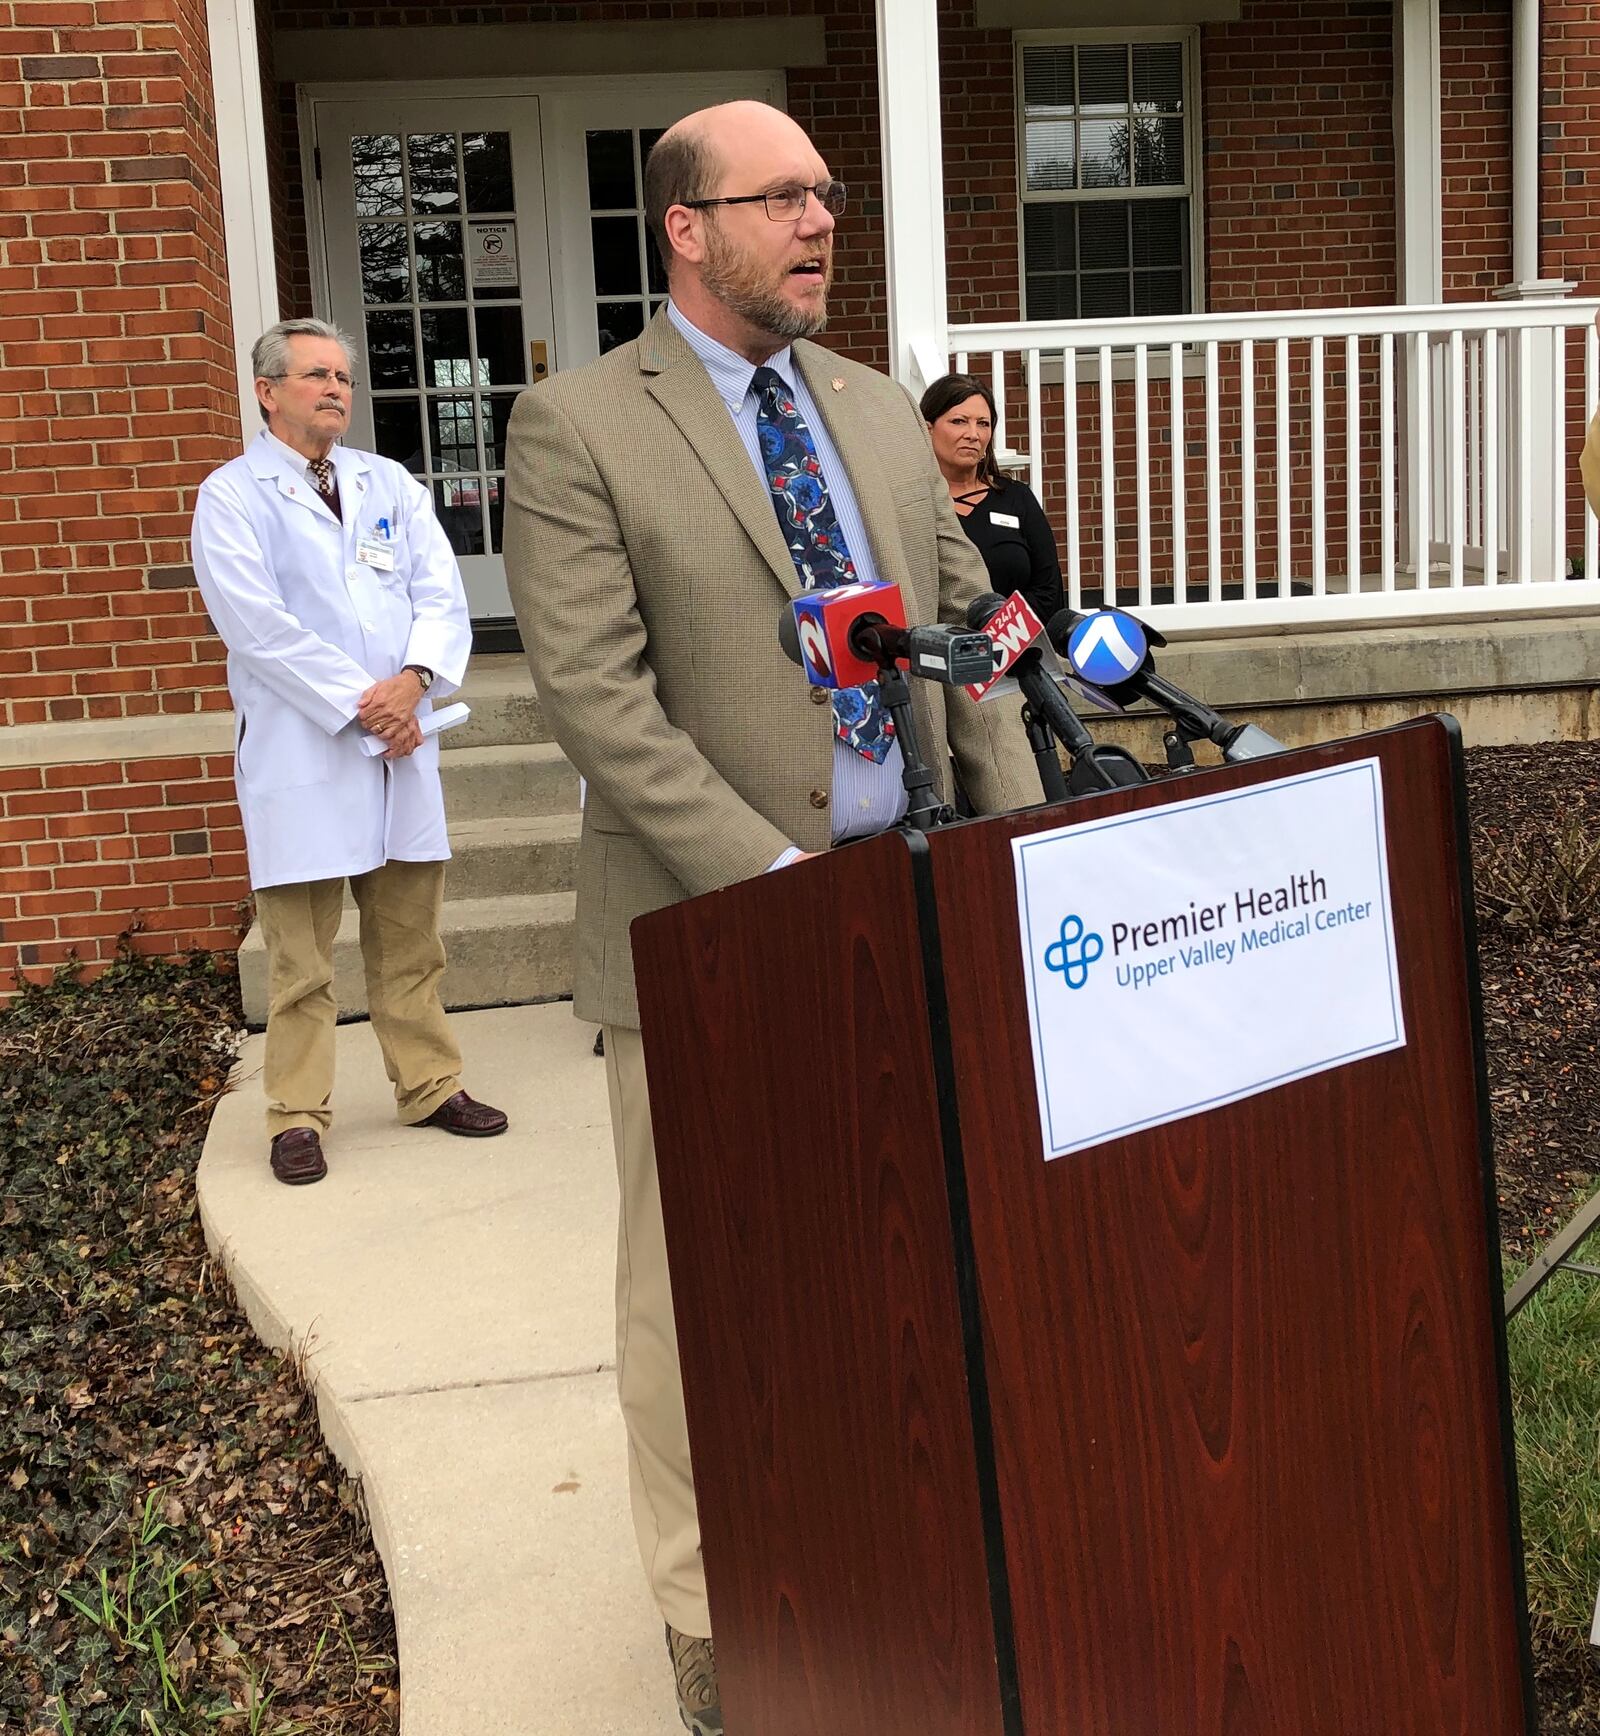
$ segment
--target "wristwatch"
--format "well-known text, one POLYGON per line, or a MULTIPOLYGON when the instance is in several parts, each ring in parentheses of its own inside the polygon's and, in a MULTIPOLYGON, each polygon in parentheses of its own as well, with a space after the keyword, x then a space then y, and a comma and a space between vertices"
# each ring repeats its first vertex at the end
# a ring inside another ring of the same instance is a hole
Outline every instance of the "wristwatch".
POLYGON ((416 674, 421 684, 422 693, 426 696, 434 681, 435 677, 433 671, 423 666, 415 664, 407 664, 403 666, 403 671, 408 671, 416 674))

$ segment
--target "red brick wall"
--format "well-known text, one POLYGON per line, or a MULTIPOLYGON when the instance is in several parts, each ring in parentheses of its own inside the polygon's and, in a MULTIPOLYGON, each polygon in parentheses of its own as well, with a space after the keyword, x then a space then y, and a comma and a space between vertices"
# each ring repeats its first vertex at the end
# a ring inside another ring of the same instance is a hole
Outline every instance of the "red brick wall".
POLYGON ((163 953, 201 947, 231 950, 239 941, 238 903, 248 895, 243 834, 233 795, 231 754, 0 770, 0 999, 16 972, 39 981, 72 953, 92 963, 113 957, 118 936, 132 928, 139 949, 163 953))
POLYGON ((1510 12, 1503 0, 1447 0, 1441 9, 1442 143, 1442 190, 1444 214, 1444 299, 1481 302, 1511 279, 1511 67, 1510 12))
POLYGON ((1240 22, 1206 27, 1201 41, 1208 310, 1386 304, 1396 296, 1392 19, 1390 5, 1349 0, 1247 0, 1240 22))
MULTIPOLYGON (((188 521, 198 481, 236 448, 235 396, 203 0, 15 0, 0 11, 0 724, 26 724, 194 711, 226 704, 220 659, 186 568, 188 521)), ((219 942, 230 932, 231 906, 244 891, 225 767, 132 765, 0 772, 0 984, 16 965, 46 966, 76 942, 87 958, 104 957, 134 907, 145 908, 153 946, 219 942)))

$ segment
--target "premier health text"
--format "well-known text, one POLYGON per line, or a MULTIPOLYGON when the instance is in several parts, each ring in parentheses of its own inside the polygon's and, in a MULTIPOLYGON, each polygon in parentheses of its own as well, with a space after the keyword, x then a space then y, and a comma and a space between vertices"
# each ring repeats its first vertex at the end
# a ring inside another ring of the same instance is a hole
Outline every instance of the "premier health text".
POLYGON ((1214 903, 1191 901, 1187 909, 1145 922, 1112 922, 1109 941, 1118 985, 1139 990, 1178 970, 1232 964, 1237 956, 1366 920, 1372 914, 1372 900, 1329 904, 1326 878, 1310 869, 1275 887, 1241 889, 1214 903))

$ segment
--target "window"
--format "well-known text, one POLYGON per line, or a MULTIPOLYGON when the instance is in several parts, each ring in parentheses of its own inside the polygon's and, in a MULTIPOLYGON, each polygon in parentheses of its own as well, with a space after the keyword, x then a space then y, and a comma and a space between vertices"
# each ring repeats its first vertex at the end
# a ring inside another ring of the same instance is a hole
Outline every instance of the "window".
POLYGON ((664 128, 591 130, 585 133, 594 271, 593 280, 598 351, 602 354, 641 335, 646 324, 667 298, 666 275, 643 211, 643 164, 664 128))
POLYGON ((1034 320, 1174 315, 1193 311, 1191 254, 1195 204, 1191 97, 1191 37, 1127 41, 1021 42, 1019 52, 1024 314, 1034 320))

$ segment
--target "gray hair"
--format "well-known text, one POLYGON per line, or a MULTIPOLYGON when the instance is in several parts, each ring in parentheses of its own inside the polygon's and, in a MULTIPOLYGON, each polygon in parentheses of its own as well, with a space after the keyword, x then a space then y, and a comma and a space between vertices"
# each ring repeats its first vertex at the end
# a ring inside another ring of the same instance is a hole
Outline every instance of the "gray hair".
MULTIPOLYGON (((333 323, 313 318, 299 318, 277 322, 259 337, 251 349, 252 378, 278 380, 287 376, 290 353, 289 340, 299 335, 336 342, 344 350, 347 358, 353 357, 352 339, 333 323)), ((259 406, 263 422, 269 419, 265 406, 259 406)))

